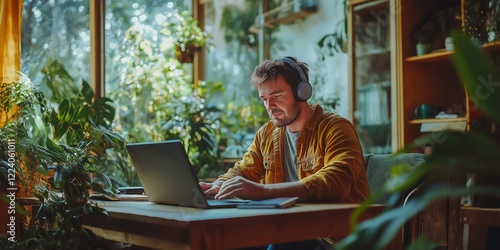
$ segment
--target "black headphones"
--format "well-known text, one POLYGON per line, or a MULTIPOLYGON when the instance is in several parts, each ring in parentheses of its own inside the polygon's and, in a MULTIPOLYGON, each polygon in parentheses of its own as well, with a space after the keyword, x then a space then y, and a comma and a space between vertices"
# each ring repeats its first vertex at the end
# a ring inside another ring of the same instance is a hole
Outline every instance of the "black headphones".
POLYGON ((311 96, 312 94, 312 87, 310 83, 308 81, 303 70, 302 69, 294 60, 289 58, 290 57, 283 57, 278 60, 280 60, 284 62, 293 68, 299 73, 301 80, 300 82, 294 85, 292 85, 292 91, 294 95, 295 100, 298 102, 304 102, 308 100, 311 96))

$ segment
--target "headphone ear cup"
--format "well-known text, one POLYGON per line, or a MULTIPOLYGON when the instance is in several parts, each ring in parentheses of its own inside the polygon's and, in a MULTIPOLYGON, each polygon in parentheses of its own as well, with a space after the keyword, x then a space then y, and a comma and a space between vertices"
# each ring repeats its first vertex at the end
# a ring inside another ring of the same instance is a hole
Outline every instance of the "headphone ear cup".
POLYGON ((302 102, 307 101, 312 95, 312 88, 311 84, 307 81, 301 81, 301 82, 297 84, 296 95, 297 101, 302 102))
POLYGON ((312 87, 310 83, 308 81, 306 75, 302 69, 295 61, 288 57, 284 57, 279 60, 281 60, 296 70, 299 75, 301 79, 301 81, 294 86, 292 85, 292 89, 295 100, 299 102, 304 102, 308 100, 311 96, 312 94, 312 87))

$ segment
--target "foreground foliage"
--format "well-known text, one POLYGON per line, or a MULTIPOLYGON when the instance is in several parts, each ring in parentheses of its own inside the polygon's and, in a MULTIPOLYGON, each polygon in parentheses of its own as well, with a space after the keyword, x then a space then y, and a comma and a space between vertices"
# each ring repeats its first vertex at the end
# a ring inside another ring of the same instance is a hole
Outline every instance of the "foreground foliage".
MULTIPOLYGON (((336 249, 383 249, 391 242, 404 224, 434 201, 450 197, 469 196, 473 195, 487 199, 500 199, 500 188, 498 180, 500 180, 500 137, 498 133, 492 133, 488 130, 475 130, 467 132, 437 132, 426 135, 418 139, 404 151, 410 150, 424 145, 431 145, 434 150, 428 157, 425 163, 417 168, 405 168, 405 166, 394 166, 392 179, 384 186, 384 191, 392 194, 392 198, 387 205, 388 210, 371 220, 355 225, 356 218, 370 203, 364 203, 352 218, 354 230, 352 234, 340 243, 336 249), (394 201, 398 201, 403 193, 420 183, 425 183, 424 188, 403 207, 394 201), (442 180, 474 178, 476 181, 475 185, 467 185, 463 184, 454 186, 441 185, 442 180)), ((454 31, 453 36, 456 50, 453 56, 453 63, 474 105, 479 109, 496 124, 500 124, 500 113, 498 109, 500 105, 500 74, 490 57, 481 49, 472 43, 470 39, 454 31)), ((407 249, 435 249, 436 245, 422 237, 408 244, 407 249)))

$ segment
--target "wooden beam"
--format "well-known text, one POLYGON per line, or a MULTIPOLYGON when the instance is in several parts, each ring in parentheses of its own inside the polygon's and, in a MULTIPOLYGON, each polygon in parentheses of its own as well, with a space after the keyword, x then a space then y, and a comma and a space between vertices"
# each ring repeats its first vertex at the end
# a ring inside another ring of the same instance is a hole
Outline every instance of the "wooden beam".
MULTIPOLYGON (((197 86, 201 80, 205 79, 205 48, 201 48, 201 51, 196 51, 192 66, 193 66, 192 70, 193 74, 193 83, 197 86)), ((205 6, 203 1, 197 0, 192 0, 192 14, 194 19, 198 21, 198 26, 204 31, 205 15, 204 10, 205 6)))
POLYGON ((90 0, 90 28, 91 40, 90 63, 90 76, 89 83, 92 88, 93 86, 94 94, 94 98, 97 99, 105 95, 105 36, 104 32, 105 18, 105 7, 106 1, 96 0, 90 0))

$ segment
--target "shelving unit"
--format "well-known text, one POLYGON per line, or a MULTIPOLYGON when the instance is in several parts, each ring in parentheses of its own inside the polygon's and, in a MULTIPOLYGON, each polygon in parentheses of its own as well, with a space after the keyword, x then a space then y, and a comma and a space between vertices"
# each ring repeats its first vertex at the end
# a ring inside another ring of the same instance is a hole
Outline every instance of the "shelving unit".
MULTIPOLYGON (((398 107, 398 127, 400 132, 397 143, 402 147, 411 143, 423 135, 420 127, 446 121, 442 119, 415 119, 414 114, 415 107, 421 104, 431 104, 441 109, 454 108, 463 111, 464 116, 446 120, 450 122, 465 122, 467 128, 470 120, 468 100, 465 89, 461 84, 454 70, 451 60, 452 51, 445 51, 440 48, 434 48, 437 52, 416 56, 416 42, 413 35, 414 29, 431 13, 437 10, 438 2, 431 0, 422 0, 418 1, 408 0, 397 0, 395 8, 401 10, 396 19, 396 23, 398 36, 396 45, 398 70, 398 94, 399 98, 398 107)), ((451 199, 449 200, 441 200, 432 204, 419 214, 417 234, 420 235, 424 234, 431 241, 437 243, 440 249, 458 249, 459 241, 463 238, 462 233, 463 229, 458 223, 459 200, 451 199)), ((427 152, 423 147, 419 152, 427 152)), ((444 40, 441 45, 444 49, 444 40)))
MULTIPOLYGON (((468 132, 475 120, 483 116, 472 104, 468 94, 461 82, 452 63, 453 51, 445 51, 444 46, 444 39, 434 43, 434 52, 417 56, 415 47, 416 43, 413 34, 415 28, 426 18, 439 9, 439 1, 429 0, 397 0, 395 7, 396 18, 397 34, 395 50, 397 51, 397 63, 398 71, 397 75, 398 107, 398 129, 399 133, 398 142, 401 148, 411 143, 424 134, 421 130, 422 126, 428 127, 439 126, 446 123, 451 127, 457 126, 468 132), (431 104, 443 110, 453 110, 458 114, 458 118, 436 119, 415 119, 414 112, 415 107, 424 104, 431 104)), ((418 234, 425 234, 428 239, 438 244, 440 249, 462 249, 464 240, 467 236, 460 221, 460 212, 463 207, 459 198, 450 198, 432 204, 420 214, 418 234)), ((500 53, 500 42, 496 41, 480 45, 489 54, 500 53)), ((456 2, 459 6, 460 25, 464 28, 464 10, 465 2, 471 0, 462 0, 456 2)), ((426 149, 416 149, 423 153, 426 149)))
POLYGON ((255 25, 254 25, 248 30, 253 33, 258 33, 260 29, 264 27, 273 28, 278 24, 289 24, 293 23, 298 20, 304 19, 313 14, 317 13, 318 4, 318 0, 311 0, 307 1, 303 0, 290 0, 283 2, 280 6, 258 15, 255 19, 256 19, 255 25))
MULTIPOLYGON (((452 61, 453 51, 446 51, 444 44, 445 37, 439 37, 433 44, 433 52, 417 56, 414 35, 415 29, 432 14, 439 10, 443 1, 427 0, 351 0, 348 18, 348 37, 352 38, 349 42, 349 71, 352 101, 351 105, 353 122, 360 135, 364 151, 369 153, 392 152, 405 148, 427 132, 436 129, 469 131, 475 120, 483 117, 482 113, 477 110, 472 103, 454 68, 452 61), (415 119, 415 108, 422 104, 433 104, 440 111, 457 114, 457 118, 415 119), (386 32, 385 46, 375 46, 367 47, 363 35, 380 32, 380 27, 384 27, 386 32), (381 102, 371 100, 367 101, 364 94, 374 86, 387 92, 387 106, 380 105, 381 102), (382 135, 388 137, 384 146, 380 147, 363 141, 364 139, 382 135), (370 117, 377 116, 385 117, 386 111, 390 118, 370 121, 370 117), (383 74, 385 78, 374 80, 369 77, 383 74), (383 88, 381 82, 390 83, 383 88), (385 20, 379 19, 385 15, 385 20)), ((450 198, 432 204, 418 215, 417 236, 424 234, 430 240, 438 244, 440 249, 461 249, 464 236, 463 225, 459 223, 461 204, 460 198, 450 198)), ((457 3, 458 11, 450 21, 452 27, 465 29, 465 2, 473 0, 462 0, 449 3, 457 3)), ((500 40, 480 45, 487 53, 500 55, 500 40)), ((417 152, 428 153, 429 147, 413 149, 417 152)))
MULTIPOLYGON (((400 136, 397 143, 402 147, 410 143, 422 135, 419 125, 431 122, 454 122, 461 123, 466 122, 466 130, 470 129, 470 123, 483 115, 471 107, 471 102, 452 65, 452 59, 453 51, 445 51, 443 40, 437 44, 442 44, 441 48, 433 48, 437 52, 416 56, 415 46, 416 42, 413 38, 414 29, 423 19, 438 8, 437 1, 424 0, 420 1, 406 0, 397 0, 396 9, 402 10, 400 15, 396 15, 397 19, 398 35, 396 48, 398 56, 398 89, 400 98, 398 117, 401 118, 398 125, 400 136), (461 114, 456 119, 416 120, 413 115, 415 107, 424 103, 432 104, 444 110, 448 109, 459 110, 461 114)), ((495 41, 480 45, 488 53, 500 53, 500 41, 495 41)), ((464 15, 464 4, 466 0, 461 0, 460 5, 461 15, 464 15)))
MULTIPOLYGON (((414 109, 421 104, 431 104, 441 110, 451 109, 460 110, 465 116, 457 120, 461 122, 464 120, 469 124, 469 101, 464 88, 461 84, 451 62, 451 51, 444 51, 431 53, 419 56, 416 56, 416 42, 413 38, 413 32, 415 28, 422 20, 426 16, 437 8, 436 1, 426 1, 398 0, 396 8, 401 9, 401 15, 397 15, 398 38, 396 47, 398 52, 398 87, 400 99, 399 106, 400 113, 398 114, 399 120, 400 136, 397 140, 402 147, 409 144, 422 135, 419 125, 427 121, 414 122, 414 109)), ((444 49, 444 40, 441 45, 444 49)), ((434 48, 438 50, 443 48, 434 48)))

